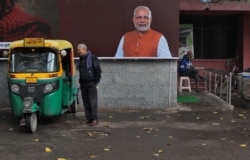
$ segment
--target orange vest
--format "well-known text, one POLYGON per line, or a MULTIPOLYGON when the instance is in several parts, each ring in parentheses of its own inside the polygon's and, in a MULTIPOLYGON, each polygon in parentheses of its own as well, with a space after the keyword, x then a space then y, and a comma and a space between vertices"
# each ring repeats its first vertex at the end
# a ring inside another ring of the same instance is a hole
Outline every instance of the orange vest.
POLYGON ((157 57, 157 51, 158 43, 162 34, 158 32, 151 29, 146 32, 138 32, 137 30, 129 32, 127 32, 124 36, 124 42, 123 47, 124 53, 124 57, 157 57))

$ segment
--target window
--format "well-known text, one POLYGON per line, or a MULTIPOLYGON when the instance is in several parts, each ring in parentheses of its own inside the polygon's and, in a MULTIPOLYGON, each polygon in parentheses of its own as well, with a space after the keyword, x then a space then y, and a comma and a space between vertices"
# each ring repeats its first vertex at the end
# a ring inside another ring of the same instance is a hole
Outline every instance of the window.
POLYGON ((180 16, 180 24, 193 24, 194 50, 195 58, 206 59, 225 59, 232 58, 241 51, 241 43, 240 34, 242 29, 241 27, 240 16, 233 15, 235 16, 180 16))
POLYGON ((59 70, 59 63, 57 54, 52 51, 54 50, 42 48, 17 48, 13 50, 12 50, 11 54, 10 65, 10 72, 30 73, 37 72, 55 72, 59 70))

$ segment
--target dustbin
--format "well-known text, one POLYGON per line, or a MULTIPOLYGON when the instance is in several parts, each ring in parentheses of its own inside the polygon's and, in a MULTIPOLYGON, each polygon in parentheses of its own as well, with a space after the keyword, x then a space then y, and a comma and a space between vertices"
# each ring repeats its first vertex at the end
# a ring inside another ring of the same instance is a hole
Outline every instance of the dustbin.
POLYGON ((242 79, 243 73, 238 73, 237 76, 237 89, 238 95, 242 95, 243 94, 242 89, 242 79))
MULTIPOLYGON (((242 90, 242 94, 244 98, 249 99, 250 97, 250 73, 248 72, 243 72, 242 77, 242 88, 241 86, 242 90)), ((240 86, 240 83, 239 84, 240 86)))

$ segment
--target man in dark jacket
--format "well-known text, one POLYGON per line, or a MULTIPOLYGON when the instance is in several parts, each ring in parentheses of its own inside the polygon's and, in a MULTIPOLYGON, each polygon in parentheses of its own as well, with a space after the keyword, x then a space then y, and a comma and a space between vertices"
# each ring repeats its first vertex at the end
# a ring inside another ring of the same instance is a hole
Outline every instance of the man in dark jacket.
POLYGON ((199 92, 200 92, 199 88, 198 87, 198 82, 202 81, 200 80, 205 80, 205 78, 203 78, 203 77, 199 75, 198 70, 193 67, 192 64, 191 60, 193 57, 193 55, 191 51, 188 51, 186 55, 185 54, 179 63, 179 65, 178 72, 180 76, 184 76, 192 78, 195 80, 196 87, 196 91, 199 92))
POLYGON ((87 46, 84 44, 78 44, 77 49, 78 54, 79 52, 80 58, 77 67, 79 71, 79 75, 80 79, 79 80, 82 96, 85 112, 85 117, 86 117, 85 121, 80 123, 90 124, 88 125, 92 126, 96 126, 98 124, 97 107, 98 100, 97 89, 97 85, 100 81, 101 77, 101 68, 99 62, 99 61, 96 56, 94 56, 88 49, 87 51, 87 46))

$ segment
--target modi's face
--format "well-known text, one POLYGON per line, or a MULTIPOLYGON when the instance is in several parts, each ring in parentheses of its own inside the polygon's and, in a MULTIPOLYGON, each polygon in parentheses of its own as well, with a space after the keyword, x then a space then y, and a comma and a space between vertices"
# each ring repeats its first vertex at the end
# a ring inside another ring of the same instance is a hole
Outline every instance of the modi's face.
POLYGON ((151 25, 152 18, 148 11, 146 9, 142 8, 137 10, 136 9, 133 19, 134 25, 136 29, 142 32, 146 31, 150 29, 150 25, 151 25))

